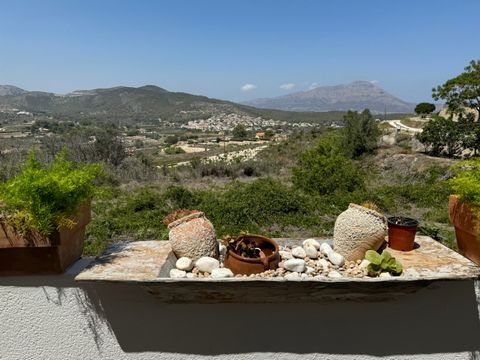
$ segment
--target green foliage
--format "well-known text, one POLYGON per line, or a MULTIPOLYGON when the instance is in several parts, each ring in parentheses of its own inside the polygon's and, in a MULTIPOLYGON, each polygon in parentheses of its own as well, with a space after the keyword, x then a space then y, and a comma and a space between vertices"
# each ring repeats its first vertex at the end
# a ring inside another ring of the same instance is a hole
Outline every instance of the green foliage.
POLYGON ((91 164, 78 167, 66 159, 66 152, 60 153, 51 164, 45 164, 38 161, 34 152, 31 152, 20 174, 12 178, 5 183, 0 185, 0 204, 3 204, 3 213, 7 215, 7 219, 23 234, 33 229, 44 235, 48 235, 56 228, 71 225, 69 218, 74 212, 78 206, 93 195, 94 189, 92 182, 100 173, 100 166, 91 164))
POLYGON ((368 250, 365 254, 365 259, 371 262, 367 267, 369 276, 378 276, 383 272, 387 272, 393 275, 399 275, 403 272, 403 268, 401 263, 394 258, 388 251, 384 250, 381 255, 377 252, 373 250, 368 250))
POLYGON ((460 144, 461 133, 457 123, 452 120, 437 116, 428 122, 424 127, 422 132, 417 134, 416 137, 419 141, 427 147, 430 154, 438 156, 444 152, 448 155, 451 156, 458 154, 461 149, 460 144))
POLYGON ((432 89, 432 97, 436 100, 445 100, 450 112, 455 113, 463 113, 463 109, 464 107, 476 110, 480 115, 480 60, 472 60, 469 65, 465 67, 464 72, 457 76, 449 80, 442 85, 432 89))
POLYGON ((165 138, 165 143, 168 145, 174 145, 179 141, 179 137, 175 135, 170 135, 165 138))
POLYGON ((335 137, 324 137, 315 148, 306 151, 301 154, 298 159, 297 166, 293 168, 293 175, 292 180, 295 185, 306 192, 324 195, 342 192, 351 192, 364 187, 364 176, 360 168, 350 159, 345 157, 338 144, 339 139, 335 137))
POLYGON ((164 149, 165 154, 170 155, 180 154, 184 154, 185 152, 181 147, 175 146, 169 146, 164 149))
POLYGON ((237 125, 236 125, 232 132, 233 138, 243 140, 243 139, 247 139, 248 135, 248 133, 244 125, 240 124, 239 124, 237 125))
POLYGON ((367 109, 360 113, 351 111, 348 111, 344 117, 343 140, 343 149, 348 156, 355 158, 363 154, 372 152, 377 146, 380 135, 381 134, 376 121, 373 117, 368 109, 367 109))
POLYGON ((480 206, 480 158, 476 158, 467 160, 457 163, 453 168, 456 175, 449 181, 454 194, 458 196, 461 200, 476 206, 480 206))
POLYGON ((414 110, 416 114, 423 116, 427 115, 433 112, 436 108, 434 104, 430 103, 423 102, 418 104, 417 104, 414 110))

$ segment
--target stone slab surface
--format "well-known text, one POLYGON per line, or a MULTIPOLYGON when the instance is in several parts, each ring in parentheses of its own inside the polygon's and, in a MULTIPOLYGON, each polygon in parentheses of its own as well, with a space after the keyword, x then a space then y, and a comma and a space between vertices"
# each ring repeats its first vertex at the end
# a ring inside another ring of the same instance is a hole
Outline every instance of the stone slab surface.
MULTIPOLYGON (((325 277, 289 280, 280 277, 270 278, 225 278, 221 279, 205 278, 189 278, 172 279, 168 277, 169 270, 175 266, 175 256, 167 241, 144 241, 115 244, 81 273, 76 277, 76 281, 135 283, 145 288, 162 301, 172 303, 207 303, 312 302, 341 299, 356 300, 383 300, 414 292, 426 287, 436 281, 476 279, 480 277, 480 268, 464 257, 427 236, 416 236, 416 249, 410 252, 401 252, 388 249, 404 265, 404 273, 399 277, 357 278, 350 277, 334 278, 325 277)), ((301 244, 301 240, 277 239, 280 245, 290 245, 301 244)), ((322 239, 328 242, 332 240, 322 239)))

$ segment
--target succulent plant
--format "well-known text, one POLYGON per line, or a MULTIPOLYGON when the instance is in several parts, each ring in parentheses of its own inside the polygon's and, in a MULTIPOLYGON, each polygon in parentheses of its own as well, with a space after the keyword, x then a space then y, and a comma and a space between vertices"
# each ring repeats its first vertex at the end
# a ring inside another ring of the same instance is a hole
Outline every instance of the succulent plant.
POLYGON ((370 209, 375 211, 380 212, 378 205, 371 201, 367 201, 363 203, 360 205, 368 209, 370 209))
POLYGON ((259 258, 262 250, 258 246, 256 242, 252 239, 248 239, 248 238, 244 236, 249 234, 242 232, 237 236, 226 235, 222 237, 222 242, 226 245, 229 250, 231 250, 238 255, 248 258, 259 258))
POLYGON ((167 225, 167 226, 171 223, 179 219, 192 214, 200 212, 197 210, 179 209, 167 215, 163 220, 163 224, 167 225))
POLYGON ((365 255, 365 259, 371 262, 370 263, 367 268, 369 276, 377 276, 384 272, 388 272, 389 274, 399 276, 403 271, 402 264, 393 257, 389 252, 385 250, 380 254, 373 250, 368 250, 365 255))

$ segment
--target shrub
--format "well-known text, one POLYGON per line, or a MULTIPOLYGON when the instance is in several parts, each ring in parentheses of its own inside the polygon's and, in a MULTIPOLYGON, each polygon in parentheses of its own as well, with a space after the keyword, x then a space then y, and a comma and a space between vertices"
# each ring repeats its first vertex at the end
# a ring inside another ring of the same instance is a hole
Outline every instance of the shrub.
POLYGON ((360 113, 351 111, 348 111, 344 118, 343 141, 343 148, 347 156, 355 158, 365 153, 372 152, 377 147, 379 138, 381 134, 376 121, 373 117, 368 109, 367 109, 360 113))
POLYGON ((350 159, 344 156, 339 147, 335 143, 337 139, 328 137, 322 139, 316 147, 301 154, 298 159, 297 166, 293 168, 293 176, 292 181, 297 187, 308 193, 325 194, 340 192, 351 192, 364 186, 364 177, 360 168, 350 159))
POLYGON ((24 234, 33 229, 44 235, 49 235, 55 228, 72 225, 69 218, 80 204, 93 195, 94 189, 92 182, 100 173, 100 166, 91 164, 75 168, 73 163, 66 159, 66 151, 59 154, 51 164, 45 164, 38 161, 32 151, 20 174, 19 174, 0 186, 0 202, 4 208, 2 212, 7 215, 7 219, 24 234))

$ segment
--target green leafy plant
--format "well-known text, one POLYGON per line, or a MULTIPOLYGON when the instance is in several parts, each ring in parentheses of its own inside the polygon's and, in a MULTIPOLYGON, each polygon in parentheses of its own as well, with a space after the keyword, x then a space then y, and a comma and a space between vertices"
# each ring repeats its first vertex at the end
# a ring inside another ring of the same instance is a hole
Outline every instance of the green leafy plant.
POLYGON ((81 166, 76 166, 66 158, 66 150, 59 153, 52 163, 46 164, 39 161, 36 157, 35 152, 31 151, 29 156, 20 173, 6 182, 0 185, 0 213, 7 223, 15 227, 18 232, 23 235, 36 231, 42 235, 47 236, 56 229, 62 227, 71 227, 75 224, 71 218, 78 206, 94 195, 94 187, 92 182, 100 173, 101 169, 99 165, 92 164, 81 166))
POLYGON ((373 250, 368 250, 365 255, 366 260, 371 261, 367 268, 369 276, 378 276, 383 272, 387 272, 393 275, 399 275, 403 272, 403 268, 400 262, 397 261, 389 252, 385 250, 380 254, 373 250))
POLYGON ((475 159, 466 160, 458 163, 452 168, 456 175, 452 178, 449 181, 454 194, 458 196, 461 200, 469 203, 475 206, 480 206, 480 158, 473 158, 475 159))

